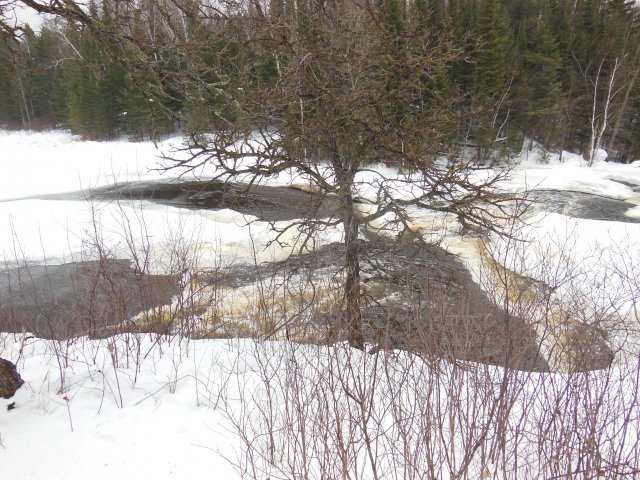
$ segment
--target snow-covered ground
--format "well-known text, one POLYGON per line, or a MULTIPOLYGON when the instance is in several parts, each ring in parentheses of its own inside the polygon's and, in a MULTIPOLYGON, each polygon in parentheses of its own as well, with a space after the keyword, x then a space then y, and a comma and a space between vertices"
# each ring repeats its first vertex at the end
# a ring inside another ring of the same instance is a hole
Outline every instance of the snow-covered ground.
POLYGON ((529 189, 562 190, 580 192, 623 200, 640 206, 640 192, 634 192, 632 187, 623 183, 628 182, 636 185, 640 185, 640 160, 627 164, 606 162, 606 152, 600 150, 600 159, 591 166, 580 155, 564 152, 561 159, 559 154, 551 154, 543 152, 536 148, 531 152, 526 150, 513 160, 515 164, 511 177, 504 185, 505 188, 516 189, 529 189))
MULTIPOLYGON (((196 211, 160 205, 148 201, 94 202, 46 198, 51 195, 86 192, 90 189, 127 182, 186 181, 195 179, 177 170, 164 171, 160 155, 182 145, 181 137, 174 137, 157 144, 122 141, 106 142, 85 142, 67 132, 58 131, 42 133, 0 131, 0 260, 7 264, 36 263, 58 264, 91 257, 91 245, 99 235, 116 258, 131 258, 131 240, 140 248, 151 248, 152 269, 160 274, 167 270, 171 250, 181 237, 199 245, 200 265, 204 268, 237 261, 254 262, 272 261, 284 258, 289 254, 286 250, 266 247, 275 236, 266 223, 230 210, 196 211)), ((331 232, 317 240, 322 243, 335 240, 339 233, 331 232)), ((292 231, 291 236, 282 240, 294 244, 292 231)))
MULTIPOLYGON (((181 170, 163 170, 159 154, 170 154, 174 148, 182 146, 182 138, 177 136, 160 142, 157 146, 150 142, 86 142, 67 132, 0 132, 0 258, 59 263, 79 258, 83 247, 95 233, 96 222, 117 253, 126 255, 126 235, 122 227, 124 222, 132 222, 128 228, 136 237, 157 247, 160 264, 163 251, 172 240, 166 232, 183 232, 185 237, 190 235, 214 249, 225 249, 218 256, 253 261, 253 246, 265 246, 270 238, 266 224, 228 210, 214 212, 193 212, 146 202, 88 202, 49 199, 48 195, 85 192, 93 188, 127 182, 186 181, 194 179, 193 175, 180 176, 181 170)), ((591 168, 579 156, 565 152, 561 162, 556 155, 546 155, 539 150, 524 151, 515 161, 510 177, 501 187, 513 191, 528 189, 547 189, 583 192, 626 201, 640 205, 640 194, 619 181, 640 184, 640 161, 627 165, 600 162, 591 168)), ((362 196, 376 198, 371 185, 382 180, 387 181, 398 177, 398 170, 379 165, 359 175, 362 196)), ((294 185, 304 187, 305 179, 282 174, 263 180, 266 185, 294 185)), ((437 231, 445 221, 442 216, 423 211, 415 216, 416 222, 423 226, 433 222, 437 231)), ((629 217, 638 217, 640 213, 640 206, 627 211, 629 217)), ((399 184, 397 195, 406 195, 407 185, 399 184)), ((265 260, 281 254, 272 250, 260 259, 265 260)), ((445 232, 456 233, 456 226, 449 224, 445 232)), ((212 169, 205 169, 200 174, 212 176, 212 169)), ((608 222, 604 222, 596 229, 601 232, 608 222)), ((330 235, 325 241, 332 241, 336 236, 330 235)))
MULTIPOLYGON (((183 176, 180 170, 164 170, 161 154, 170 155, 184 144, 180 136, 171 137, 155 145, 150 142, 85 142, 67 132, 58 131, 38 133, 0 131, 0 260, 8 266, 27 263, 55 264, 95 257, 98 245, 113 257, 130 258, 143 250, 154 273, 174 272, 176 248, 197 257, 191 262, 201 268, 210 268, 240 262, 250 263, 284 259, 291 251, 270 242, 275 236, 268 224, 230 210, 195 211, 144 201, 81 201, 69 198, 69 193, 126 182, 185 181, 194 179, 194 173, 183 176)), ((495 236, 489 246, 495 260, 510 270, 550 285, 556 298, 575 290, 598 292, 600 306, 612 301, 622 316, 637 317, 638 283, 622 277, 621 272, 633 272, 640 254, 640 224, 575 218, 559 213, 544 213, 544 205, 516 232, 525 242, 512 244, 495 236), (549 274, 571 276, 571 282, 550 278, 549 274)), ((523 150, 512 162, 510 177, 500 185, 505 191, 546 190, 581 192, 629 202, 630 208, 624 213, 632 219, 640 216, 640 194, 634 185, 640 185, 640 161, 625 165, 605 162, 602 154, 591 167, 580 156, 566 152, 561 157, 536 148, 523 150)), ((487 246, 471 236, 460 236, 460 226, 454 216, 412 207, 410 211, 415 229, 431 240, 441 240, 443 246, 462 259, 478 282, 488 291, 496 289, 486 271, 487 246)), ((375 200, 378 188, 382 183, 396 198, 420 194, 420 186, 406 182, 397 169, 374 164, 356 178, 361 197, 375 200)), ((309 188, 304 178, 285 172, 262 180, 267 186, 294 185, 300 188, 309 188)), ((316 246, 341 239, 341 230, 327 230, 316 238, 316 246)), ((210 178, 216 173, 209 165, 195 172, 199 178, 210 178)), ((292 248, 295 243, 295 228, 282 240, 292 248)), ((383 227, 385 217, 370 228, 383 227)))
MULTIPOLYGON (((151 337, 93 341, 81 338, 69 344, 2 334, 0 338, 0 356, 16 361, 27 383, 13 399, 19 408, 6 413, 8 401, 0 400, 0 478, 110 478, 115 477, 186 478, 205 475, 234 479, 253 464, 265 465, 266 458, 248 459, 248 443, 269 452, 264 405, 301 393, 293 387, 303 385, 304 399, 322 410, 319 391, 309 392, 313 385, 332 385, 316 376, 342 348, 294 347, 299 354, 292 361, 290 344, 243 341, 198 341, 164 340, 156 345, 151 337), (271 369, 276 365, 306 373, 287 386, 269 383, 271 377, 287 383, 271 369), (272 349, 274 363, 263 364, 260 349, 272 349)), ((265 261, 282 258, 288 252, 266 246, 273 235, 267 224, 229 210, 193 211, 143 201, 89 202, 60 195, 123 182, 183 181, 178 171, 161 172, 157 153, 182 144, 178 136, 158 144, 122 142, 86 143, 66 132, 0 132, 0 260, 9 266, 26 263, 63 263, 92 257, 99 241, 115 258, 131 257, 131 248, 149 250, 155 272, 171 271, 171 254, 182 248, 198 251, 197 265, 204 267, 242 261, 265 261)), ((487 252, 510 271, 545 283, 549 288, 548 299, 554 314, 563 314, 567 297, 575 298, 583 315, 596 314, 607 321, 638 320, 637 303, 640 298, 640 224, 573 218, 565 214, 536 212, 515 229, 525 243, 492 238, 488 246, 461 234, 454 218, 418 209, 411 211, 417 230, 443 239, 443 246, 461 257, 478 281, 491 283, 486 261, 487 252)), ((523 434, 502 446, 517 453, 492 453, 488 439, 472 455, 470 478, 536 478, 543 462, 575 455, 554 456, 552 442, 564 440, 548 426, 572 421, 561 413, 547 419, 544 404, 573 390, 573 376, 528 374, 515 382, 526 395, 515 395, 510 404, 523 434), (522 474, 498 474, 494 471, 501 462, 522 474), (537 441, 550 434, 542 449, 537 441)), ((601 161, 590 167, 578 156, 564 152, 563 159, 536 150, 523 152, 515 161, 510 178, 503 185, 504 190, 549 189, 589 193, 640 205, 640 195, 630 184, 640 185, 640 161, 625 166, 601 161)), ((637 376, 625 372, 633 362, 626 355, 603 381, 599 376, 580 378, 580 382, 595 382, 595 394, 606 396, 608 415, 589 427, 573 427, 588 446, 588 435, 601 435, 603 460, 626 458, 637 467, 638 401, 628 393, 637 391, 637 376)), ((411 393, 431 384, 443 399, 460 397, 454 386, 465 385, 466 396, 477 386, 484 396, 475 397, 471 412, 488 406, 498 393, 504 371, 498 368, 441 364, 437 367, 412 364, 417 372, 431 372, 397 388, 411 393)), ((457 408, 445 402, 439 406, 454 426, 449 441, 432 439, 439 456, 436 478, 449 478, 465 459, 459 453, 441 451, 448 442, 464 450, 476 437, 453 441, 471 430, 482 437, 482 423, 467 426, 452 413, 457 408)), ((286 462, 300 466, 301 445, 287 443, 283 437, 301 440, 299 423, 297 433, 278 436, 272 460, 278 467, 268 472, 245 471, 245 478, 288 478, 286 462)), ((405 426, 408 431, 380 430, 376 445, 380 451, 397 448, 398 438, 413 438, 427 426, 410 421, 405 426)), ((365 428, 353 442, 354 457, 363 461, 351 478, 372 478, 365 428)), ((384 166, 374 166, 359 177, 364 187, 371 179, 394 179, 398 171, 384 166)), ((383 478, 407 478, 391 457, 382 455, 386 460, 383 478)), ((304 186, 304 179, 282 175, 267 180, 267 184, 304 186)), ((592 404, 580 398, 577 386, 573 421, 578 422, 592 404)), ((310 465, 322 471, 322 448, 307 446, 310 465)), ((343 391, 335 404, 359 424, 343 391)), ((387 378, 374 398, 393 398, 393 383, 387 378)), ((332 463, 338 463, 334 436, 324 448, 332 463)), ((615 346, 632 338, 637 332, 627 329, 612 340, 615 346)), ((382 425, 393 425, 393 411, 376 412, 382 425)), ((340 231, 328 231, 318 242, 340 240, 340 231)), ((367 363, 360 370, 367 379, 380 367, 367 363)), ((278 421, 292 414, 276 403, 278 421)), ((490 424, 487 439, 497 438, 499 426, 490 424)), ((425 400, 410 393, 403 400, 411 404, 425 400)), ((639 205, 628 209, 628 217, 640 217, 639 205)), ((398 352, 396 367, 407 360, 398 352)), ((552 357, 553 346, 542 347, 552 357)))
POLYGON ((637 442, 640 433, 637 366, 570 376, 507 371, 494 367, 423 359, 400 352, 365 353, 342 346, 330 347, 305 346, 278 342, 168 339, 143 335, 101 340, 80 339, 59 343, 15 335, 0 336, 0 352, 17 363, 26 383, 11 400, 17 408, 6 412, 9 401, 0 399, 0 471, 2 478, 66 480, 127 478, 180 479, 208 476, 227 479, 352 478, 356 479, 391 478, 515 478, 522 479, 549 478, 589 461, 588 468, 602 472, 618 472, 611 477, 631 479, 640 459, 637 442))

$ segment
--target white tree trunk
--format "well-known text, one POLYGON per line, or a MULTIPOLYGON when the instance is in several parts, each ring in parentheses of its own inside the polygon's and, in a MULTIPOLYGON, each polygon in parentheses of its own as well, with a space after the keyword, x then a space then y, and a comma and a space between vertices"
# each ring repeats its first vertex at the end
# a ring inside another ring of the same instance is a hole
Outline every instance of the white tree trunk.
POLYGON ((609 80, 607 88, 607 92, 601 114, 597 114, 598 106, 598 87, 602 66, 602 62, 600 64, 594 85, 593 102, 591 122, 591 134, 587 151, 586 159, 589 163, 589 167, 593 165, 595 152, 602 147, 602 139, 608 126, 611 102, 618 92, 615 89, 615 85, 617 72, 620 67, 619 59, 616 58, 609 80))

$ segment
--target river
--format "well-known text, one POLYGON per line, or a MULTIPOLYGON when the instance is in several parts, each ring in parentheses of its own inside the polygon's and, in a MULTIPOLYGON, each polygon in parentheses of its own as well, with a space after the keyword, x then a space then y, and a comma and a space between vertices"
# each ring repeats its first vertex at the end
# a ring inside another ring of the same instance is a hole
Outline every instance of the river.
MULTIPOLYGON (((366 292, 363 316, 367 341, 384 347, 412 349, 424 355, 436 355, 452 359, 477 361, 527 370, 546 371, 549 367, 538 351, 535 332, 524 321, 495 306, 475 282, 460 260, 440 247, 408 241, 392 242, 379 236, 363 240, 363 284, 366 292)), ((180 278, 163 275, 145 275, 134 270, 126 260, 113 260, 103 263, 92 261, 50 266, 25 266, 9 269, 0 275, 0 330, 29 330, 40 336, 62 338, 83 334, 116 323, 122 318, 132 318, 136 313, 169 303, 177 291, 180 278)), ((159 183, 149 182, 112 186, 91 191, 91 198, 101 201, 119 201, 146 200, 185 209, 228 209, 269 222, 289 221, 301 218, 326 218, 336 211, 337 202, 331 196, 320 199, 304 191, 282 187, 254 186, 214 182, 159 183)), ((341 267, 343 250, 341 244, 329 244, 313 252, 275 263, 255 265, 237 264, 223 271, 201 275, 234 288, 247 287, 274 273, 299 269, 320 269, 337 272, 341 267)), ((543 190, 532 193, 535 208, 581 218, 629 222, 640 221, 623 215, 633 204, 578 192, 543 190)), ((600 353, 592 359, 589 368, 606 367, 611 358, 605 344, 596 340, 593 348, 600 353)), ((320 324, 336 323, 336 311, 319 311, 311 320, 320 324)), ((71 193, 44 197, 48 200, 83 200, 86 194, 71 193)))

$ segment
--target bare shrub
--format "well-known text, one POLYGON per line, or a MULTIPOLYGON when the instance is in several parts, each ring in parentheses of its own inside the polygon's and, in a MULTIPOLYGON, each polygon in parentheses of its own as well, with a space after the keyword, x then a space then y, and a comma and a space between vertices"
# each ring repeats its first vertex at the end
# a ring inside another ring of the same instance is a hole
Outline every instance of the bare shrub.
MULTIPOLYGON (((92 279, 91 314, 83 325, 104 339, 71 336, 44 340, 60 371, 54 386, 67 401, 70 426, 74 427, 68 370, 82 362, 102 383, 102 395, 119 407, 126 407, 126 390, 134 385, 143 365, 151 371, 167 361, 159 386, 175 393, 187 360, 193 358, 197 402, 219 411, 242 444, 235 457, 226 456, 243 478, 361 479, 488 478, 630 478, 640 474, 640 452, 636 441, 640 433, 640 362, 635 349, 638 293, 637 261, 623 245, 593 252, 584 265, 571 260, 574 238, 560 238, 546 251, 531 251, 515 241, 481 244, 485 252, 478 277, 485 292, 451 291, 452 285, 389 270, 386 279, 364 276, 368 289, 363 311, 367 353, 346 345, 347 332, 340 330, 340 270, 312 263, 270 270, 257 264, 253 295, 241 305, 224 285, 222 265, 206 270, 198 259, 201 238, 186 240, 178 228, 167 243, 166 272, 175 282, 176 293, 170 306, 149 306, 133 319, 126 307, 131 289, 149 293, 155 286, 145 281, 159 265, 147 235, 141 238, 133 221, 123 220, 124 243, 132 252, 134 272, 127 277, 117 266, 114 247, 104 243, 97 220, 94 235, 86 243, 87 276, 92 279), (211 364, 207 370, 196 365, 194 337, 236 336, 242 333, 253 338, 226 342, 232 360, 211 364), (550 361, 553 372, 538 372, 526 362, 531 344, 550 361), (597 285, 603 280, 621 285, 609 294, 597 285), (593 277, 604 262, 611 265, 606 277, 593 277), (500 308, 479 301, 487 293, 500 308), (109 309, 117 321, 101 315, 109 309)), ((19 270, 16 293, 36 284, 33 272, 19 270)), ((450 280, 457 274, 452 269, 443 276, 450 280)))
POLYGON ((230 458, 243 478, 564 478, 622 477, 638 474, 639 453, 635 440, 638 434, 638 362, 622 368, 571 374, 536 374, 493 367, 475 363, 453 363, 435 358, 428 359, 408 352, 382 350, 372 355, 340 345, 333 347, 303 347, 287 343, 257 343, 243 352, 242 373, 221 397, 224 410, 244 446, 235 458, 230 458))

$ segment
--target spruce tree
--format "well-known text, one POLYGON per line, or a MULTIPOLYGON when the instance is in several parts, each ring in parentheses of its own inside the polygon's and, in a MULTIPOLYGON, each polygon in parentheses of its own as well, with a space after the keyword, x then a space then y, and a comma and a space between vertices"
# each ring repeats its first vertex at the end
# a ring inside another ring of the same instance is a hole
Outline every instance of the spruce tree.
POLYGON ((498 0, 481 0, 476 34, 479 36, 480 46, 473 58, 475 63, 476 97, 481 101, 488 101, 502 92, 507 75, 507 56, 509 37, 505 15, 498 0))
POLYGON ((32 108, 33 126, 43 128, 53 128, 61 125, 64 118, 64 109, 56 96, 56 78, 58 71, 60 54, 59 50, 60 44, 59 38, 50 26, 44 25, 37 34, 29 32, 24 40, 28 45, 29 57, 26 63, 28 79, 30 102, 32 108))
POLYGON ((508 68, 510 36, 506 16, 499 0, 480 0, 476 32, 479 44, 472 57, 475 66, 472 102, 475 116, 473 130, 480 157, 486 157, 494 145, 495 140, 504 133, 500 131, 503 124, 508 120, 505 116, 507 111, 505 103, 505 97, 509 72, 508 68))
POLYGON ((22 125, 20 110, 20 101, 19 92, 16 80, 18 74, 15 61, 15 51, 18 46, 12 39, 6 38, 0 38, 0 128, 16 128, 22 125))
POLYGON ((72 88, 68 101, 68 112, 67 121, 72 130, 88 138, 97 140, 113 138, 117 135, 120 123, 119 93, 123 86, 123 72, 121 68, 110 60, 108 55, 102 50, 102 46, 86 31, 82 38, 81 49, 82 59, 76 64, 70 79, 72 88))
POLYGON ((532 137, 536 137, 549 147, 554 147, 561 143, 562 139, 560 122, 564 109, 564 98, 560 76, 562 62, 557 44, 545 22, 541 19, 527 41, 525 49, 522 53, 522 71, 520 77, 517 108, 521 113, 521 119, 523 130, 532 137))

